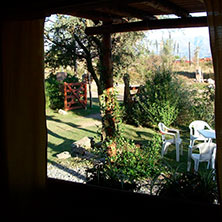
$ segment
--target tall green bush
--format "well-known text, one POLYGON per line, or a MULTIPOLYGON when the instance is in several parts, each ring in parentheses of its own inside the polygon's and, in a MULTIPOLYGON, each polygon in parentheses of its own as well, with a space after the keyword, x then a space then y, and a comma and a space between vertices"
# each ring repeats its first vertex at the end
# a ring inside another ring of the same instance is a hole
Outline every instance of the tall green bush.
POLYGON ((190 114, 192 118, 192 120, 197 120, 197 119, 206 121, 209 124, 214 127, 215 125, 215 116, 214 112, 215 108, 215 89, 214 87, 204 86, 204 89, 203 87, 202 92, 193 97, 193 102, 191 112, 190 114))
POLYGON ((77 77, 70 74, 67 74, 67 77, 61 82, 62 81, 57 81, 56 75, 52 73, 46 78, 45 83, 46 101, 46 105, 50 108, 54 110, 63 108, 64 106, 64 93, 63 82, 67 82, 70 83, 75 82, 73 83, 78 82, 78 78, 77 77))
POLYGON ((137 125, 156 125, 160 122, 162 122, 168 126, 175 122, 178 116, 184 109, 184 104, 189 104, 188 99, 189 101, 189 92, 185 93, 185 90, 182 86, 182 82, 180 82, 172 72, 163 68, 164 69, 159 69, 155 70, 147 80, 145 85, 142 87, 137 95, 136 100, 133 106, 131 113, 131 117, 137 125))

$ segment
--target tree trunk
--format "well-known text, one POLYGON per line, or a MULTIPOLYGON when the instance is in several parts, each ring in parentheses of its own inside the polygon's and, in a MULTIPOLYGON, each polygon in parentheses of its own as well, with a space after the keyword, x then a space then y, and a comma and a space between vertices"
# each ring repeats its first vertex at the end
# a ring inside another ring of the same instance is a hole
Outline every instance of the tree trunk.
POLYGON ((132 103, 132 99, 130 95, 130 79, 129 74, 125 73, 127 74, 124 74, 123 78, 124 84, 124 105, 125 107, 132 103))
MULTIPOLYGON (((116 125, 114 113, 115 105, 114 95, 113 82, 112 62, 111 53, 111 34, 104 34, 103 36, 102 47, 102 70, 101 74, 102 74, 101 78, 104 89, 103 95, 104 99, 100 98, 100 102, 104 103, 105 104, 101 104, 104 108, 103 112, 104 112, 102 116, 103 128, 106 140, 112 140, 115 138, 116 132, 116 125)), ((110 146, 109 146, 107 151, 110 156, 114 156, 116 153, 116 145, 114 141, 110 146)))
MULTIPOLYGON (((113 84, 112 60, 111 55, 111 34, 108 33, 103 35, 102 45, 95 37, 94 41, 100 49, 100 81, 97 77, 93 67, 90 53, 87 49, 77 37, 78 36, 74 35, 78 43, 83 49, 86 54, 87 67, 92 76, 96 83, 98 90, 98 94, 99 98, 100 108, 102 119, 102 123, 103 127, 102 132, 102 140, 109 141, 115 139, 117 126, 114 115, 115 106, 115 102, 113 84)), ((116 145, 114 141, 108 148, 107 153, 112 156, 116 154, 116 145)))
POLYGON ((91 79, 91 75, 88 71, 87 75, 88 85, 89 92, 90 104, 90 108, 92 108, 92 96, 91 83, 92 82, 91 79))

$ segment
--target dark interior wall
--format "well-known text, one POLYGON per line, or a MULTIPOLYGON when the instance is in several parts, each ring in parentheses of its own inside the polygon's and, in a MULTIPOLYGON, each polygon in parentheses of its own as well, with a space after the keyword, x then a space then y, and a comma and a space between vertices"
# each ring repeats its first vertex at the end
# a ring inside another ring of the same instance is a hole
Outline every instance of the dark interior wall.
POLYGON ((1 146, 1 150, 4 156, 5 169, 7 176, 7 184, 11 193, 28 193, 37 188, 44 187, 46 179, 46 151, 47 137, 45 116, 44 81, 44 43, 43 39, 44 19, 40 20, 20 21, 5 21, 1 23, 1 85, 2 99, 1 103, 3 119, 2 128, 4 133, 3 142, 4 146, 1 146))

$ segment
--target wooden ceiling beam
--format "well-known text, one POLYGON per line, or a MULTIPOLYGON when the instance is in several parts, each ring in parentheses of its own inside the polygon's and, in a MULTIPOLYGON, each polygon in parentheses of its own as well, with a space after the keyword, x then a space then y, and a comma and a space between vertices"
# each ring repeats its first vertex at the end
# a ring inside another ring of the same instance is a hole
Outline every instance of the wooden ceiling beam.
MULTIPOLYGON (((91 1, 87 0, 82 2, 72 3, 74 5, 70 5, 67 3, 63 8, 64 9, 69 9, 69 11, 73 10, 73 13, 80 11, 84 11, 88 9, 92 10, 90 11, 95 11, 107 9, 109 10, 116 11, 117 14, 121 12, 121 13, 126 12, 124 13, 132 14, 128 17, 135 17, 145 19, 142 17, 146 16, 151 18, 152 19, 153 15, 146 13, 145 15, 143 9, 136 8, 136 5, 142 3, 153 8, 163 12, 163 14, 174 14, 180 17, 187 17, 189 16, 189 12, 173 3, 168 0, 114 0, 103 0, 97 1, 93 0, 91 1)), ((60 5, 59 9, 63 9, 62 8, 60 5)))
MULTIPOLYGON (((138 18, 143 20, 148 19, 152 20, 157 19, 154 15, 149 14, 149 13, 142 10, 133 8, 126 5, 124 5, 119 2, 107 0, 108 1, 100 1, 102 2, 96 4, 94 1, 90 4, 89 2, 88 7, 84 7, 78 6, 72 7, 70 6, 66 8, 59 9, 59 12, 65 14, 63 13, 69 14, 75 16, 83 17, 88 19, 104 21, 104 22, 108 22, 112 21, 112 17, 115 22, 113 23, 117 23, 117 21, 124 17, 131 17, 138 18)), ((121 23, 121 21, 118 22, 121 23)))
POLYGON ((189 11, 188 13, 184 8, 182 8, 175 4, 167 0, 156 0, 153 2, 157 1, 157 3, 158 3, 164 7, 168 8, 176 15, 183 18, 184 17, 190 17, 189 11))
POLYGON ((143 0, 128 0, 128 5, 135 5, 136 8, 136 4, 140 3, 146 5, 148 5, 153 8, 161 11, 166 14, 174 14, 178 16, 183 18, 186 17, 190 17, 189 12, 184 9, 173 3, 169 0, 151 0, 147 1, 143 0))
POLYGON ((123 5, 120 3, 117 5, 110 3, 111 4, 107 4, 106 7, 100 7, 97 9, 95 10, 105 12, 112 15, 117 15, 123 17, 133 17, 144 20, 146 19, 151 20, 155 20, 157 19, 156 16, 152 15, 147 12, 143 11, 144 10, 134 8, 132 7, 128 7, 127 5, 123 5))
POLYGON ((125 32, 136 31, 141 31, 159 29, 174 28, 178 28, 199 27, 203 27, 207 26, 207 18, 208 17, 205 16, 201 17, 192 17, 184 18, 168 19, 164 19, 145 21, 135 22, 119 24, 106 25, 95 27, 90 27, 86 28, 85 33, 88 35, 93 35, 109 33, 125 32))
POLYGON ((94 21, 101 21, 109 23, 121 23, 126 22, 120 16, 114 15, 109 15, 106 13, 91 11, 77 11, 73 12, 72 10, 59 10, 59 12, 57 13, 64 14, 65 14, 73 16, 80 17, 93 20, 94 21))

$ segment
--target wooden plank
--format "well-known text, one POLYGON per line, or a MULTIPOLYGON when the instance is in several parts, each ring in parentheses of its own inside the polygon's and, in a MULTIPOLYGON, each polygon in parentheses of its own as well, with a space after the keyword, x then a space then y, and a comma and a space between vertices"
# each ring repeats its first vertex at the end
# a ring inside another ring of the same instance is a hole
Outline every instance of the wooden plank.
POLYGON ((67 84, 68 83, 64 82, 64 110, 67 111, 68 111, 67 97, 67 84))
POLYGON ((188 11, 187 11, 183 8, 179 7, 177 4, 170 2, 172 1, 166 0, 151 0, 147 1, 141 0, 128 0, 128 1, 130 5, 135 7, 135 9, 138 4, 144 4, 144 6, 148 6, 152 8, 156 9, 163 12, 162 14, 174 14, 180 17, 184 17, 182 18, 188 17, 190 16, 188 11))
POLYGON ((87 91, 86 84, 84 83, 68 83, 64 82, 64 108, 66 111, 74 109, 83 108, 85 109, 87 104, 87 91), (67 93, 69 93, 72 95, 67 95, 67 93), (78 101, 78 102, 74 100, 77 99, 78 101), (72 88, 72 87, 76 87, 76 88, 72 88), (71 98, 71 101, 67 101, 70 100, 71 98), (80 88, 77 88, 78 86, 80 88), (80 104, 81 106, 78 105, 80 104))
POLYGON ((103 12, 107 13, 112 16, 127 17, 133 17, 141 19, 153 20, 158 19, 153 15, 152 15, 146 11, 132 7, 128 7, 127 5, 122 5, 124 4, 119 3, 116 5, 112 3, 114 2, 109 2, 111 3, 104 5, 106 6, 99 6, 96 10, 96 11, 103 12))
POLYGON ((75 92, 77 90, 72 89, 70 85, 74 85, 75 84, 71 84, 69 85, 68 83, 67 86, 69 89, 70 90, 71 90, 73 95, 78 101, 82 106, 84 109, 85 107, 85 103, 80 99, 79 95, 75 92))
POLYGON ((113 87, 113 79, 112 64, 111 47, 112 49, 111 42, 111 35, 108 33, 103 35, 102 45, 103 47, 103 66, 103 80, 105 89, 108 89, 113 87))
POLYGON ((180 18, 164 19, 154 20, 135 22, 120 24, 118 24, 104 25, 96 27, 90 27, 86 28, 85 33, 88 35, 93 35, 111 33, 124 32, 137 31, 141 31, 158 29, 177 28, 204 27, 208 25, 207 22, 207 18, 208 17, 205 16, 201 17, 194 17, 180 18))
POLYGON ((63 9, 59 11, 59 13, 64 14, 68 14, 68 15, 80 17, 93 20, 96 24, 99 21, 101 21, 115 23, 123 23, 124 21, 120 16, 114 15, 110 15, 106 13, 97 11, 91 11, 83 10, 75 12, 75 11, 73 12, 69 10, 65 10, 63 9))

